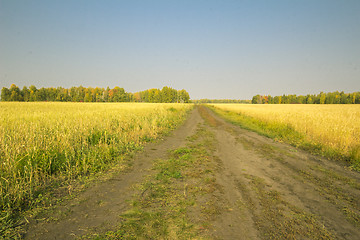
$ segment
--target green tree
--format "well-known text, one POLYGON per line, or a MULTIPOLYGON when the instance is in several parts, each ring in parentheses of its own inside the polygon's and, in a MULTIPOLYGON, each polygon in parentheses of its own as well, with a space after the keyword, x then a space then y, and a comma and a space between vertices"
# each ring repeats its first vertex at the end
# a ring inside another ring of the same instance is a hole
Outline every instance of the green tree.
POLYGON ((1 91, 1 101, 10 101, 11 93, 9 89, 5 87, 3 87, 1 91))
POLYGON ((84 97, 84 102, 92 102, 92 96, 91 95, 87 90, 84 97))
POLYGON ((253 97, 252 100, 252 104, 261 104, 262 102, 261 96, 259 95, 257 95, 253 97))
POLYGON ((325 95, 322 91, 320 94, 320 102, 318 103, 323 104, 325 104, 326 97, 326 93, 325 95))
POLYGON ((36 97, 37 101, 47 101, 47 92, 45 88, 40 88, 36 93, 36 97))
POLYGON ((126 102, 127 100, 127 95, 124 89, 116 86, 113 90, 113 101, 116 102, 126 102))
POLYGON ((148 102, 155 103, 163 102, 162 101, 162 96, 160 90, 158 89, 152 88, 154 89, 149 89, 148 92, 148 102))
POLYGON ((14 84, 12 84, 10 88, 10 93, 11 93, 10 97, 10 101, 23 101, 19 87, 18 87, 14 84))
POLYGON ((313 102, 313 101, 310 95, 309 94, 306 100, 307 105, 308 104, 312 104, 313 102))
POLYGON ((28 102, 30 99, 30 93, 29 89, 25 86, 24 86, 21 92, 21 93, 23 100, 23 101, 28 102))
POLYGON ((37 101, 37 91, 38 91, 36 87, 33 85, 32 84, 29 88, 30 93, 29 97, 29 101, 37 101))
POLYGON ((171 103, 172 101, 172 99, 171 88, 170 88, 166 86, 162 88, 161 93, 161 102, 167 103, 171 103))
POLYGON ((155 103, 159 103, 163 102, 161 91, 159 89, 155 89, 153 96, 153 102, 155 103))
POLYGON ((356 93, 352 93, 351 96, 351 100, 352 104, 355 104, 356 102, 356 96, 357 94, 356 93))
POLYGON ((187 91, 183 89, 179 91, 178 94, 178 98, 180 103, 188 103, 190 99, 190 97, 187 91))
POLYGON ((109 100, 109 94, 110 88, 108 87, 104 90, 103 95, 103 100, 106 102, 110 101, 109 100))
POLYGON ((273 104, 274 103, 274 99, 270 94, 268 97, 268 102, 269 104, 273 104))

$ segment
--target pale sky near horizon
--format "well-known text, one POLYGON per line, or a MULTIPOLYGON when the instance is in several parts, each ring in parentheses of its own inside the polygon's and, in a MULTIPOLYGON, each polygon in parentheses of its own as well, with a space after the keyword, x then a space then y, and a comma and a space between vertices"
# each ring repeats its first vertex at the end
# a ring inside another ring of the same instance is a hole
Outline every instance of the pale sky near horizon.
POLYGON ((38 87, 68 87, 82 85, 86 87, 123 87, 126 91, 135 92, 151 88, 160 88, 167 86, 188 91, 192 99, 209 98, 248 99, 257 94, 281 95, 286 94, 303 94, 336 91, 336 90, 348 92, 360 91, 360 0, 235 0, 208 0, 154 1, 136 0, 0 0, 0 88, 7 87, 14 83, 20 87, 34 85, 38 87))

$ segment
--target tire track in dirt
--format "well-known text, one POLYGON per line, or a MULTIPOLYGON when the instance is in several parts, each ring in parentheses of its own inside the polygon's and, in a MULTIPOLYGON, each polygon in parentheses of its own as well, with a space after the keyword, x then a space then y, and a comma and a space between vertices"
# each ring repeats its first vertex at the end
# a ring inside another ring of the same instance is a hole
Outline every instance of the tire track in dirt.
POLYGON ((229 211, 224 211, 213 224, 215 229, 214 236, 220 239, 332 239, 359 239, 360 233, 359 223, 360 205, 360 177, 359 173, 349 171, 344 165, 315 156, 285 144, 276 142, 270 139, 240 128, 225 121, 206 108, 202 107, 205 117, 216 137, 217 142, 214 154, 218 160, 220 168, 217 178, 218 183, 223 186, 223 196, 227 203, 229 211))
POLYGON ((169 150, 181 147, 186 143, 186 138, 192 135, 196 130, 197 124, 203 122, 198 112, 193 110, 183 125, 162 140, 155 143, 147 144, 142 152, 136 154, 133 160, 133 165, 130 171, 113 174, 110 178, 102 182, 97 183, 78 195, 75 199, 65 202, 53 211, 40 219, 32 219, 27 227, 27 231, 24 235, 24 239, 74 239, 85 234, 105 232, 114 228, 117 224, 119 220, 119 216, 131 207, 128 202, 136 192, 133 188, 135 184, 140 183, 149 172, 154 160, 167 157, 169 150))

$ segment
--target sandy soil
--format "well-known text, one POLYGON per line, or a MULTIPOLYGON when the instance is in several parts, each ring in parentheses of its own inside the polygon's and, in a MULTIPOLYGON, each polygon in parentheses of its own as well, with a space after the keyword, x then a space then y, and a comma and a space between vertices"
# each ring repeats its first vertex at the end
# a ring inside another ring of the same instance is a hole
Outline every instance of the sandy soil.
MULTIPOLYGON (((199 107, 205 114, 205 119, 208 123, 207 127, 215 136, 215 149, 212 148, 213 160, 216 164, 216 180, 221 189, 218 193, 225 210, 219 213, 211 223, 211 238, 220 239, 359 239, 360 233, 360 174, 349 170, 343 164, 315 156, 285 144, 280 143, 228 123, 204 107, 199 107)), ((24 239, 71 239, 93 231, 106 231, 116 225, 119 219, 119 215, 129 208, 128 200, 136 193, 131 186, 142 181, 155 159, 166 157, 168 150, 177 148, 186 144, 186 138, 196 131, 198 124, 204 122, 197 107, 189 117, 185 124, 162 141, 146 145, 145 150, 135 156, 133 167, 130 171, 113 175, 111 179, 101 182, 83 192, 76 198, 58 207, 60 213, 67 212, 60 217, 50 216, 59 220, 53 221, 42 221, 34 219, 29 225, 24 239)))

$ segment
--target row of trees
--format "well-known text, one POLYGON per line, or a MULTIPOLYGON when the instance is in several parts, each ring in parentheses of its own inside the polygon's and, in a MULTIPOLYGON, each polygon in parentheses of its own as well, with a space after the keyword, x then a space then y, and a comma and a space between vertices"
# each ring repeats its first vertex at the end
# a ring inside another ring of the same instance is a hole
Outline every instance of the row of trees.
POLYGON ((347 93, 341 92, 335 91, 337 92, 333 92, 325 93, 321 92, 318 94, 313 95, 309 94, 305 96, 301 95, 297 96, 298 95, 287 95, 277 96, 273 97, 269 95, 257 95, 252 98, 252 103, 255 104, 360 104, 360 92, 347 93))
POLYGON ((169 87, 163 87, 161 90, 157 89, 151 89, 136 93, 126 92, 123 88, 117 87, 110 89, 108 86, 106 89, 97 87, 95 88, 90 87, 86 88, 82 86, 78 87, 72 87, 68 89, 60 87, 54 88, 43 88, 37 89, 33 84, 28 88, 25 86, 21 89, 13 83, 10 88, 3 87, 1 91, 1 101, 23 101, 27 102, 32 101, 50 101, 73 102, 148 102, 187 103, 190 99, 189 94, 184 90, 176 90, 169 87))
POLYGON ((190 97, 187 91, 185 90, 179 90, 173 89, 169 87, 164 87, 160 90, 161 89, 155 89, 155 88, 135 93, 133 97, 135 102, 148 102, 155 103, 168 102, 187 103, 190 101, 190 97))
POLYGON ((198 100, 192 100, 192 102, 197 104, 208 103, 238 103, 247 104, 251 103, 251 100, 245 100, 229 99, 200 99, 198 100))

